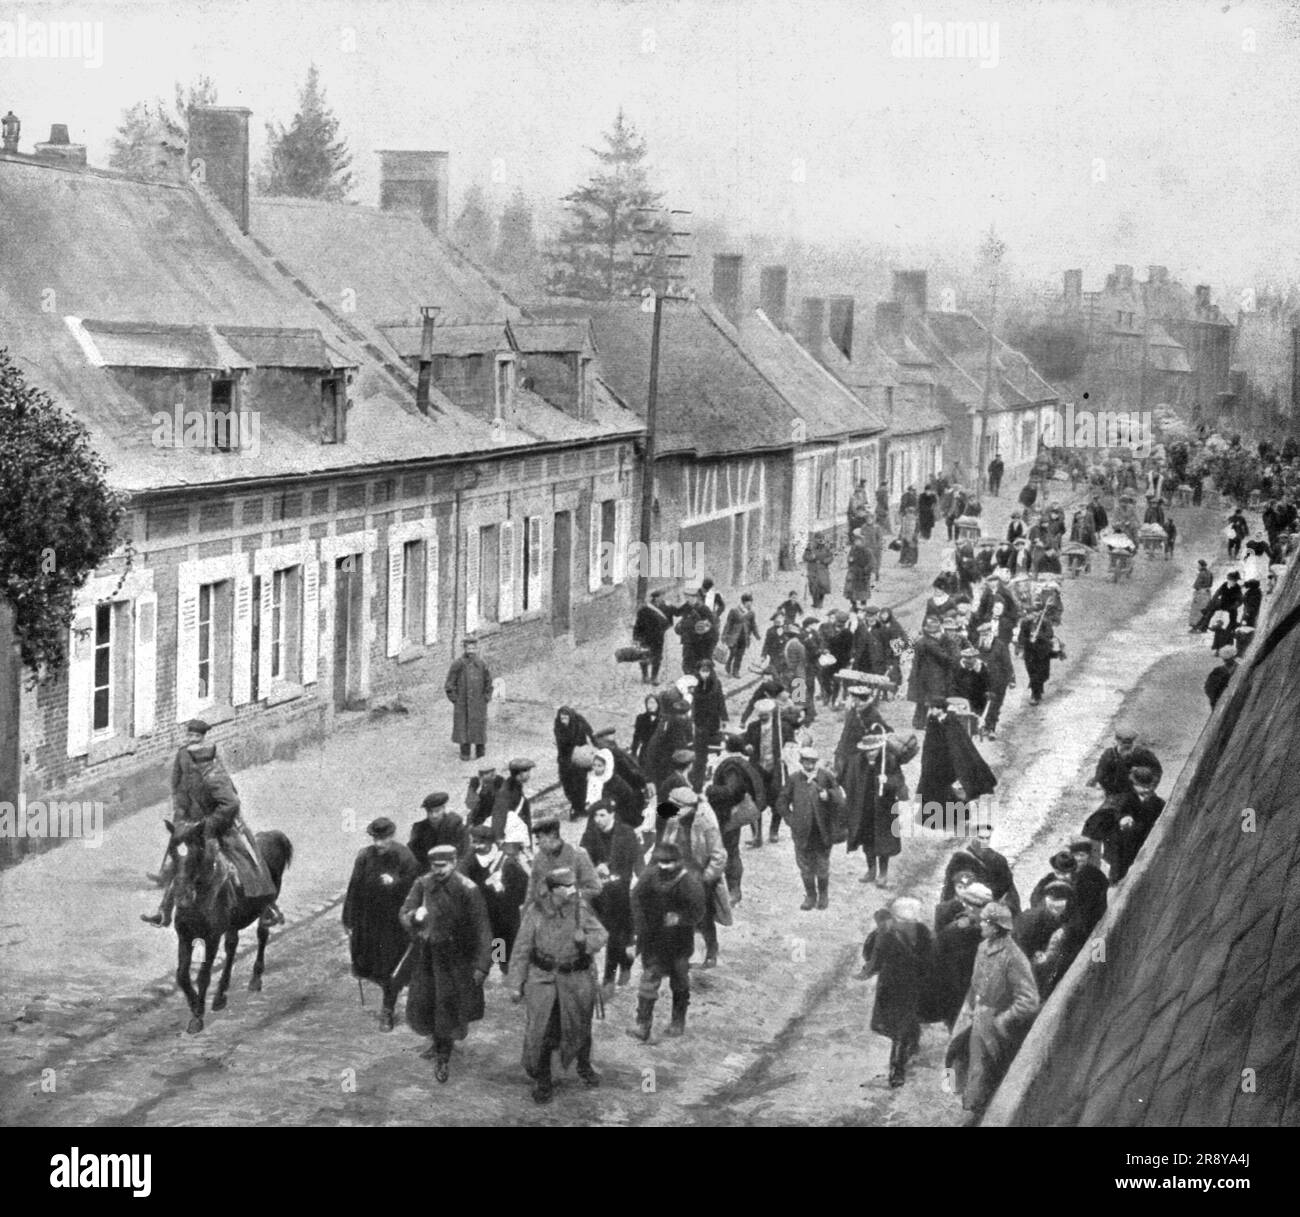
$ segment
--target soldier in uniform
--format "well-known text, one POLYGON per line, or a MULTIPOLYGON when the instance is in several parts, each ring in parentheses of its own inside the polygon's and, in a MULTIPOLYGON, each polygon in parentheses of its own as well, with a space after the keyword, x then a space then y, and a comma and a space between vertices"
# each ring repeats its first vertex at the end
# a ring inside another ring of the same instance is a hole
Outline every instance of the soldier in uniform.
POLYGON ((589 1088, 599 1085, 600 1077, 591 1065, 592 1023, 597 994, 591 959, 605 945, 608 935, 597 916, 579 895, 573 870, 560 866, 546 876, 546 896, 526 906, 508 976, 513 1001, 527 1000, 527 1018, 523 1054, 524 1071, 534 1080, 533 1097, 537 1103, 548 1103, 554 1094, 550 1059, 557 1048, 565 1068, 576 1058, 578 1075, 589 1088))
POLYGON ((399 919, 400 910, 420 870, 409 849, 396 840, 396 825, 386 817, 378 817, 366 828, 373 842, 357 854, 343 907, 342 922, 349 935, 353 976, 379 984, 383 994, 379 1028, 386 1032, 393 1030, 396 998, 404 982, 395 975, 409 942, 399 919))
POLYGON ((449 1078, 449 1061, 454 1042, 466 1038, 469 1023, 484 1016, 483 984, 492 964, 492 930, 484 898, 474 882, 456 871, 459 854, 453 845, 438 845, 428 852, 429 871, 414 882, 401 909, 400 922, 417 940, 406 1010, 407 1022, 417 1034, 431 1036, 431 1044, 420 1056, 434 1060, 436 1080, 444 1084, 449 1078))

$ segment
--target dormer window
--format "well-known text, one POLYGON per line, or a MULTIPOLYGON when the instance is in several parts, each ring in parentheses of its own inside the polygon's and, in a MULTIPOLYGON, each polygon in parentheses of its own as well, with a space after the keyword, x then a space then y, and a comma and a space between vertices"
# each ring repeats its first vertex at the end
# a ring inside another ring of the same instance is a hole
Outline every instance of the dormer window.
POLYGON ((217 376, 212 379, 209 412, 209 440, 211 448, 217 451, 230 452, 238 448, 237 420, 235 416, 236 405, 235 382, 232 377, 217 376))
POLYGON ((590 373, 591 359, 584 357, 580 357, 578 362, 577 395, 578 416, 583 419, 587 419, 590 414, 590 373))
POLYGON ((341 377, 328 377, 321 380, 320 425, 320 439, 323 444, 342 443, 345 438, 345 419, 346 387, 341 377))
POLYGON ((495 404, 498 414, 507 406, 515 387, 515 361, 508 357, 498 357, 495 366, 495 404))

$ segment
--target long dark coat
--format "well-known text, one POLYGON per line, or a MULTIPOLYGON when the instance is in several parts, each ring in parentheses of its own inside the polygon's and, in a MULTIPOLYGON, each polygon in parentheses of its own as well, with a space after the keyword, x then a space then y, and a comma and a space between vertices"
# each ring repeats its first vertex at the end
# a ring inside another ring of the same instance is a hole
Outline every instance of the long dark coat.
POLYGON ((630 826, 616 821, 609 834, 603 833, 594 821, 588 824, 580 843, 581 848, 585 849, 594 866, 606 865, 611 877, 602 887, 599 895, 591 901, 593 909, 607 930, 624 938, 630 937, 633 931, 631 904, 630 900, 632 883, 641 873, 644 865, 639 837, 630 826))
POLYGON ((959 647, 956 651, 942 639, 923 634, 916 640, 907 693, 908 699, 919 705, 926 705, 930 700, 945 699, 951 695, 953 676, 960 661, 959 647))
POLYGON ((673 713, 661 713, 656 731, 646 746, 642 759, 642 769, 648 782, 657 786, 674 771, 672 756, 676 750, 693 747, 693 724, 690 716, 673 713))
POLYGON ((489 919, 494 943, 500 942, 503 949, 496 958, 503 971, 509 962, 520 924, 522 906, 526 896, 529 880, 528 873, 517 859, 500 854, 490 869, 482 865, 477 853, 472 853, 461 862, 460 871, 478 887, 483 896, 489 919))
POLYGON ((907 788, 900 766, 900 753, 886 745, 884 776, 885 788, 882 794, 879 781, 881 770, 879 754, 857 750, 849 761, 843 781, 847 806, 848 832, 847 853, 860 848, 868 858, 895 856, 901 852, 901 834, 896 827, 897 815, 896 806, 900 799, 906 798, 907 788))
POLYGON ((977 860, 983 871, 980 881, 989 886, 994 900, 1005 905, 1014 915, 1020 912, 1021 900, 1014 881, 1012 868, 1006 857, 978 838, 974 837, 967 844, 970 856, 977 860))
POLYGON ((585 805, 587 771, 573 764, 572 755, 575 748, 592 743, 592 729, 588 721, 570 707, 560 707, 554 719, 553 728, 557 752, 557 763, 561 785, 573 811, 581 811, 585 805), (561 721, 561 715, 568 715, 567 727, 561 721))
POLYGON ((942 1021, 952 1026, 961 1010, 968 991, 976 955, 981 939, 978 917, 972 913, 960 915, 935 935, 933 1006, 927 1013, 931 1013, 934 1021, 942 1021))
POLYGON ((933 940, 928 927, 916 922, 894 920, 871 933, 864 944, 863 955, 869 973, 878 976, 870 1028, 878 1034, 897 1040, 914 1040, 919 1034, 923 1014, 928 1014, 926 999, 932 984, 933 940))
POLYGON ((789 827, 797 850, 831 850, 835 837, 835 821, 845 815, 845 795, 829 773, 819 769, 811 777, 801 769, 790 774, 776 799, 775 808, 789 827), (818 797, 824 793, 825 799, 818 797))
POLYGON ((497 789, 492 812, 491 825, 495 839, 500 843, 504 838, 508 812, 515 811, 531 833, 531 803, 516 778, 512 776, 501 782, 497 789))
POLYGON ((715 673, 706 680, 701 680, 696 688, 692 706, 696 752, 702 754, 709 744, 716 744, 720 738, 722 724, 728 717, 725 694, 721 682, 715 673))
POLYGON ((492 695, 492 677, 486 664, 478 655, 460 657, 451 664, 446 677, 445 692, 453 707, 452 743, 486 746, 487 705, 492 695))
POLYGON ((423 874, 429 870, 428 851, 438 845, 451 845, 457 850, 458 856, 463 857, 469 849, 468 831, 464 820, 458 812, 442 811, 431 821, 427 817, 413 824, 408 838, 408 847, 415 860, 419 873, 423 874))
POLYGON ((342 923, 350 934, 350 949, 353 975, 382 985, 388 982, 407 949, 409 938, 398 918, 401 908, 419 872, 415 858, 405 846, 394 842, 369 845, 357 854, 342 911, 342 923))
POLYGON ((930 722, 925 734, 920 778, 918 782, 917 793, 923 804, 933 802, 944 804, 954 799, 952 785, 959 782, 963 788, 965 801, 976 800, 996 789, 997 778, 982 757, 957 717, 950 715, 930 722))
POLYGON ((465 876, 454 872, 441 883, 432 875, 421 876, 412 886, 399 914, 403 925, 417 936, 417 947, 406 1007, 406 1020, 414 1032, 442 1040, 462 1040, 468 1033, 468 1024, 483 1018, 485 1007, 481 983, 475 982, 475 973, 486 976, 492 965, 492 931, 486 904, 477 886, 465 876), (413 921, 416 908, 426 909, 427 918, 421 927, 413 921))

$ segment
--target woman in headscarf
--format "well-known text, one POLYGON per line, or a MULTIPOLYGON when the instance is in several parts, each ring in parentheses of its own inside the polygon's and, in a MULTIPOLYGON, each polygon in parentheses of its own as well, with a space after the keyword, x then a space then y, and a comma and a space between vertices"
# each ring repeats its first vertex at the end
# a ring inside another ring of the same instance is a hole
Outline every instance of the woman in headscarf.
POLYGON ((636 716, 630 750, 632 756, 639 766, 644 767, 645 760, 644 756, 646 748, 656 731, 660 716, 660 707, 659 698, 653 693, 644 698, 644 710, 636 716))
POLYGON ((574 763, 573 754, 575 748, 591 744, 593 740, 592 728, 585 718, 568 706, 560 706, 554 721, 554 728, 560 783, 569 802, 572 817, 584 813, 587 804, 585 800, 586 786, 586 771, 574 763))
POLYGON ((600 749, 595 752, 586 781, 586 812, 598 803, 604 803, 612 808, 617 819, 635 828, 640 828, 644 814, 643 799, 621 778, 614 772, 614 758, 612 752, 606 749, 600 749))

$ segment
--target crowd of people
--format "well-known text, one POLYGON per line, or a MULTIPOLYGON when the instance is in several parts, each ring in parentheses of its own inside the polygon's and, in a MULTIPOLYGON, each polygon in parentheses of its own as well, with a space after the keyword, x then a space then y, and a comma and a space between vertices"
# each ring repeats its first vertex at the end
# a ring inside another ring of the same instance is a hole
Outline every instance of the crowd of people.
MULTIPOLYGON (((524 1066, 539 1104, 553 1098, 553 1052, 590 1087, 600 1083, 592 1061, 592 1020, 642 961, 631 1036, 648 1043, 664 979, 672 997, 665 1037, 685 1034, 697 937, 705 970, 718 966, 721 928, 732 924, 744 899, 745 851, 791 843, 806 915, 830 908, 830 854, 839 844, 865 858, 861 882, 888 890, 910 813, 926 828, 941 828, 953 845, 930 926, 915 895, 901 894, 878 912, 864 947, 864 976, 877 979, 870 1027, 891 1040, 889 1085, 902 1086, 925 1023, 944 1023, 949 1034, 946 1062, 967 1111, 982 1113, 1031 1022, 1103 916, 1110 888, 1122 882, 1162 810, 1160 762, 1127 726, 1120 727, 1090 781, 1103 799, 1022 900, 1011 865, 993 846, 986 801, 998 784, 978 741, 993 738, 1020 663, 1030 706, 1042 704, 1055 660, 1064 656, 1060 554, 1068 531, 1087 545, 1116 523, 1102 501, 1112 490, 1121 531, 1135 518, 1125 496, 1136 470, 1094 488, 1069 525, 1037 469, 1004 536, 980 536, 978 497, 953 480, 938 479, 901 499, 892 550, 907 567, 943 518, 952 548, 912 634, 871 596, 886 548, 888 502, 870 503, 862 486, 849 503, 843 607, 833 607, 830 539, 814 538, 802 552, 807 577, 762 626, 747 593, 729 607, 710 579, 686 588, 678 603, 656 590, 637 611, 625 659, 637 663, 648 691, 627 743, 571 706, 559 707, 553 725, 559 781, 568 820, 586 820, 579 844, 564 841, 561 816, 533 811, 530 784, 534 760, 518 757, 502 773, 487 765, 469 783, 461 810, 446 791, 431 793, 405 847, 396 842, 393 822, 381 817, 369 827, 374 843, 358 857, 343 917, 352 935, 354 972, 383 988, 382 1027, 392 1029, 399 990, 409 984, 406 1021, 429 1042, 437 1079, 446 1081, 453 1044, 483 1012, 483 982, 495 965, 513 1000, 525 1003, 524 1066), (809 725, 827 712, 844 715, 834 752, 817 749, 809 725), (729 705, 722 678, 757 677, 743 708, 729 705), (680 677, 664 679, 665 648, 671 634, 680 639, 680 677), (895 697, 911 702, 910 724, 896 723, 895 697), (903 768, 919 756, 915 798, 903 768)), ((1231 574, 1215 592, 1201 563, 1192 628, 1224 630, 1235 640, 1253 618, 1231 574)), ((485 703, 492 681, 471 651, 449 684, 463 756, 484 742, 473 733, 482 705, 460 704, 467 687, 485 703)), ((1295 513, 1289 493, 1279 493, 1264 524, 1268 559, 1288 551, 1295 513)), ((1148 520, 1167 520, 1163 469, 1147 469, 1148 520)), ((1002 471, 989 468, 989 489, 998 494, 1002 471)))

